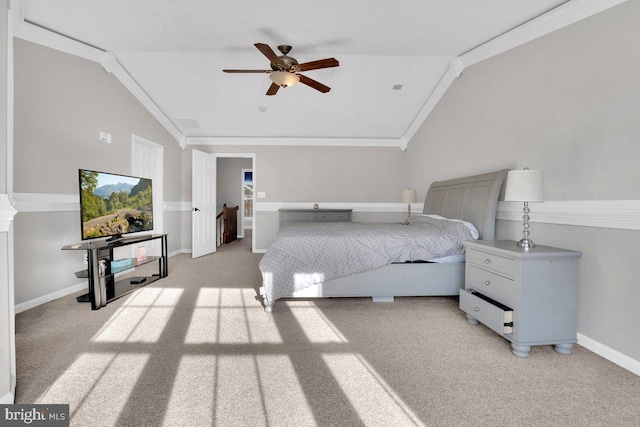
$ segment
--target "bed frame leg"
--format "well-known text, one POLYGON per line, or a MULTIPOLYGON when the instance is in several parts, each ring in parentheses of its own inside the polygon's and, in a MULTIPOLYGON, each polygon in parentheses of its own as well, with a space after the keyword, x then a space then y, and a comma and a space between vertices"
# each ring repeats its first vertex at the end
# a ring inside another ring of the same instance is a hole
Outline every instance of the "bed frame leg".
POLYGON ((269 302, 265 300, 264 304, 265 304, 264 310, 268 313, 271 314, 273 311, 274 306, 274 302, 269 302))

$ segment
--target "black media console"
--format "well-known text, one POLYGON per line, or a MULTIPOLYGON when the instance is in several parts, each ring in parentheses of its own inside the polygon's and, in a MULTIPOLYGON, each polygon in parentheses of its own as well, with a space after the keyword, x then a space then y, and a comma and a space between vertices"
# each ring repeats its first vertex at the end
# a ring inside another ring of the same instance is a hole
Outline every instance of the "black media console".
POLYGON ((87 250, 88 269, 76 272, 77 278, 87 278, 89 293, 76 298, 80 302, 91 302, 92 310, 97 310, 112 301, 168 275, 167 250, 167 234, 154 234, 120 239, 116 241, 108 242, 103 240, 97 241, 90 241, 64 246, 61 250, 87 250), (146 256, 146 254, 133 258, 114 259, 114 250, 119 248, 154 240, 161 240, 161 256, 146 256), (140 276, 124 278, 120 280, 115 279, 116 274, 123 272, 148 263, 158 261, 158 273, 150 276, 140 276))

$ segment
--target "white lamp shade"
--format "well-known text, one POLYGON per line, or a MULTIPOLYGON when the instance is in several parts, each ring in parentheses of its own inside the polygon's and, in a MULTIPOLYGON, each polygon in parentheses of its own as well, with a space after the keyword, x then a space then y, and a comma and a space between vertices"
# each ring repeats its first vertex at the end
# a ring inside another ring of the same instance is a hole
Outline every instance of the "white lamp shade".
POLYGON ((406 189, 408 190, 402 190, 402 202, 405 203, 414 203, 417 201, 417 197, 416 190, 406 189))
POLYGON ((510 201, 535 202, 544 202, 544 179, 542 171, 524 169, 526 170, 514 170, 508 172, 504 201, 510 201))
POLYGON ((273 82, 282 87, 286 87, 294 85, 300 81, 300 77, 298 75, 288 72, 280 71, 270 72, 270 78, 273 82))

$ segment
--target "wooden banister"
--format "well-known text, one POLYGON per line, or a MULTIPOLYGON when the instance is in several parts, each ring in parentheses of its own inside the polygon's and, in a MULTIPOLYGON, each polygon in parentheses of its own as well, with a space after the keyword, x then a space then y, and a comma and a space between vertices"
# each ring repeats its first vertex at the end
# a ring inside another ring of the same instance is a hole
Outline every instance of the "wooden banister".
POLYGON ((228 208, 225 203, 221 212, 216 217, 218 235, 220 244, 227 244, 237 239, 237 213, 240 207, 238 206, 228 208))

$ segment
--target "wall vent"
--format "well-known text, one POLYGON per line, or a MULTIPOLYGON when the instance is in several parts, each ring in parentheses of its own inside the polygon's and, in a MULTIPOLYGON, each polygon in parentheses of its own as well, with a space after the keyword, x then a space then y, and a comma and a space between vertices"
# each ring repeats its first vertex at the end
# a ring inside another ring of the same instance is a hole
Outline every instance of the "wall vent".
POLYGON ((200 129, 201 127, 198 122, 194 119, 177 119, 177 120, 181 126, 182 127, 186 129, 200 129))

